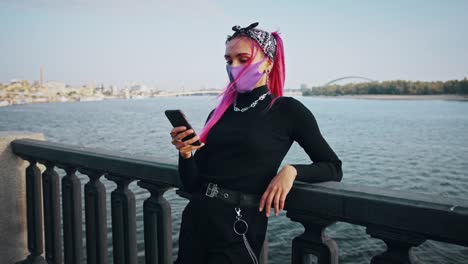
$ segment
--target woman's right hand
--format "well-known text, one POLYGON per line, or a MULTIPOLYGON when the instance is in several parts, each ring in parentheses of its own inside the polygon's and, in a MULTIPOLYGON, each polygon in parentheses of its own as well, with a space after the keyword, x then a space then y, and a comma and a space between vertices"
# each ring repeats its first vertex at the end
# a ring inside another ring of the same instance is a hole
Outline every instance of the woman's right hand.
POLYGON ((197 150, 205 145, 203 142, 200 146, 196 146, 190 145, 190 144, 199 140, 199 136, 197 135, 192 138, 185 141, 182 141, 182 139, 189 135, 194 133, 193 129, 189 129, 187 130, 185 126, 181 126, 177 127, 174 127, 170 132, 172 139, 171 143, 176 147, 180 153, 181 156, 186 159, 190 158, 193 150, 197 150))

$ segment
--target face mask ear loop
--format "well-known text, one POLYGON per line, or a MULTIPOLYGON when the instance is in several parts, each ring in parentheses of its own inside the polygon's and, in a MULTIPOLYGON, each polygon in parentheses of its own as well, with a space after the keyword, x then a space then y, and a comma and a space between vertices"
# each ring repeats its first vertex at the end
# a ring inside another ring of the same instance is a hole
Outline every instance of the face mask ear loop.
MULTIPOLYGON (((267 87, 269 87, 270 75, 269 77, 270 71, 271 70, 267 68, 264 70, 264 74, 266 74, 266 83, 267 87)), ((268 59, 266 56, 264 60, 268 59)))

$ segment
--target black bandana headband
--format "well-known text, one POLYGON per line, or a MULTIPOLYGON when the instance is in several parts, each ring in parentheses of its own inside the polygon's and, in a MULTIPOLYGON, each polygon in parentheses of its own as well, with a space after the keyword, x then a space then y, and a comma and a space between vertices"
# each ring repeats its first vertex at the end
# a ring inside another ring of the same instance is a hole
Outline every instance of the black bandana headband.
POLYGON ((260 23, 256 22, 247 27, 243 28, 237 25, 231 28, 236 32, 232 35, 228 35, 226 43, 232 39, 238 37, 239 35, 243 35, 248 37, 256 41, 263 50, 266 55, 273 61, 274 61, 276 50, 277 45, 276 40, 272 34, 266 31, 259 29, 254 28, 260 23))

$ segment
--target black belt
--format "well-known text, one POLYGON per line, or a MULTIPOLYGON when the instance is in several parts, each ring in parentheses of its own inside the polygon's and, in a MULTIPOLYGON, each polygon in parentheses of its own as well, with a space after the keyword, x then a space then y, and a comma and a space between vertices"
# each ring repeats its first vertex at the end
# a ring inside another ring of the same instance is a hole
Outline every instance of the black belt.
POLYGON ((200 191, 202 195, 210 198, 214 198, 222 200, 230 204, 242 206, 255 206, 258 208, 260 204, 261 195, 249 194, 223 188, 216 184, 210 182, 204 184, 200 191))

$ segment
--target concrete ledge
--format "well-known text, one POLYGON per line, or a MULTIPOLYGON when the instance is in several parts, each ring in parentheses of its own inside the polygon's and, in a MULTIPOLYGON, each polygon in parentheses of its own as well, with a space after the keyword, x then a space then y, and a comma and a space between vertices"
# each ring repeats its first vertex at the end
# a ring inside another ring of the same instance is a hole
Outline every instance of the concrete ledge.
MULTIPOLYGON (((44 135, 41 133, 37 133, 25 131, 0 131, 0 225, 0 262, 5 263, 12 263, 23 260, 28 256, 29 252, 27 246, 27 227, 26 204, 25 170, 28 165, 28 162, 15 155, 12 151, 10 143, 14 140, 27 138, 44 140, 44 135)), ((44 167, 40 164, 39 168, 44 167)))

